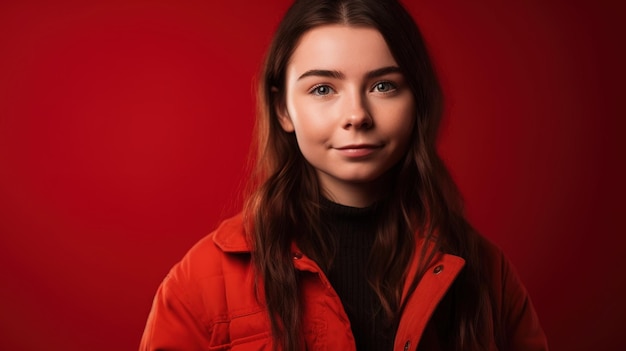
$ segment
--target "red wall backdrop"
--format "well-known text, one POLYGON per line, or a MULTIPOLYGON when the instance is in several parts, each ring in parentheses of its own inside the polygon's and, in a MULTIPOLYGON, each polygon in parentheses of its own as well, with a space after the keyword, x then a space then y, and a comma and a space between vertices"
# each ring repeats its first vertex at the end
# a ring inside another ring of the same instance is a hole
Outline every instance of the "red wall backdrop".
MULTIPOLYGON (((289 1, 261 2, 96 1, 54 2, 4 1, 0 4, 0 314, 0 350, 135 350, 155 291, 167 271, 193 243, 213 229, 220 219, 238 210, 237 190, 242 178, 253 118, 253 83, 264 49, 289 1)), ((447 117, 440 148, 465 196, 469 218, 481 232, 502 246, 516 265, 533 298, 554 350, 617 350, 622 340, 626 312, 623 235, 625 122, 626 112, 620 99, 625 92, 624 7, 605 0, 591 2, 558 0, 536 1, 406 1, 422 27, 440 71, 447 96, 447 117)))

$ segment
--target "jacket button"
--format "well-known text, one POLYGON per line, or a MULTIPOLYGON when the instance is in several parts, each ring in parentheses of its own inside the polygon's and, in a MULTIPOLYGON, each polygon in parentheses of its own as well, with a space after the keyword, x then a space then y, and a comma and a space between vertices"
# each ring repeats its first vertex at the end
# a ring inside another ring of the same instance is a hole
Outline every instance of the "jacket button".
POLYGON ((302 258, 303 256, 301 252, 293 252, 293 259, 298 260, 302 258))
POLYGON ((406 341, 406 342, 404 346, 404 351, 408 351, 410 347, 410 341, 406 341))
POLYGON ((435 267, 433 271, 434 274, 438 274, 442 272, 443 270, 443 265, 439 265, 435 267))

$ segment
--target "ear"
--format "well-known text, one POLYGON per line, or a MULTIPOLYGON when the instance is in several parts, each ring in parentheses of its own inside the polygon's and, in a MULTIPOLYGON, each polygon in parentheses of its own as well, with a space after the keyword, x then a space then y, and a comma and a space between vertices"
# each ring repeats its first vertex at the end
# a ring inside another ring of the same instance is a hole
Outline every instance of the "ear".
POLYGON ((288 133, 294 132, 295 129, 292 121, 287 109, 284 99, 278 91, 278 89, 274 87, 272 90, 272 94, 274 97, 274 106, 277 117, 280 124, 284 131, 288 133))

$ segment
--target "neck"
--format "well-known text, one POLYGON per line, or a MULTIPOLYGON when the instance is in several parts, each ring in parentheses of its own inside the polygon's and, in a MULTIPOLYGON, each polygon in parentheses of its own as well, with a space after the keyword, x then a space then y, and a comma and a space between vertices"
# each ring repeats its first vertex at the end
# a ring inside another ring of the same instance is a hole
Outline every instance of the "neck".
POLYGON ((365 194, 360 191, 343 191, 339 193, 335 192, 324 191, 324 195, 330 200, 336 203, 346 206, 362 208, 369 206, 375 202, 379 198, 376 196, 371 196, 371 194, 365 194))
POLYGON ((384 191, 382 190, 385 183, 383 179, 379 179, 373 182, 361 183, 342 183, 341 186, 325 186, 322 184, 323 195, 330 200, 341 205, 353 207, 362 208, 370 206, 380 199, 384 191))

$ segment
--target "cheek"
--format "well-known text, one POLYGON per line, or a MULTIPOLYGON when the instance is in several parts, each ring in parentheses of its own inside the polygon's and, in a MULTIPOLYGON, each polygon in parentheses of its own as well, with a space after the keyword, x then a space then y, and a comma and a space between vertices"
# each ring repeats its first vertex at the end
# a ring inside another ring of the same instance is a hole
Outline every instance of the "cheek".
POLYGON ((405 99, 403 103, 398 105, 398 115, 402 116, 400 124, 402 124, 406 130, 409 134, 416 120, 416 114, 415 104, 413 98, 410 93, 405 99))
POLYGON ((328 111, 324 111, 319 105, 300 103, 294 103, 290 110, 290 114, 295 130, 296 135, 299 140, 322 140, 326 138, 330 124, 328 111))
POLYGON ((326 141, 328 140, 327 136, 314 126, 307 126, 306 124, 296 127, 295 131, 295 135, 297 140, 298 146, 303 153, 307 153, 317 149, 326 145, 326 141))
POLYGON ((379 106, 378 113, 374 116, 380 116, 378 125, 379 129, 384 129, 385 133, 393 137, 399 141, 405 140, 409 138, 413 130, 416 118, 414 105, 410 99, 408 102, 396 103, 392 103, 379 106))

